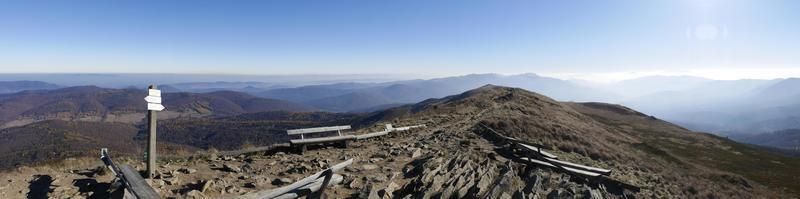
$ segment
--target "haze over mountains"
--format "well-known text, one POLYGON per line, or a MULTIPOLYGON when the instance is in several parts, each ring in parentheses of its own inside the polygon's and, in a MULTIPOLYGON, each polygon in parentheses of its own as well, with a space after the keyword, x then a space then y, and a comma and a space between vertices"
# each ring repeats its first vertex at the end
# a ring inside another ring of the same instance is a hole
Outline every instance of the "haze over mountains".
MULTIPOLYGON (((716 80, 687 76, 654 76, 603 84, 588 84, 584 82, 558 79, 531 74, 510 75, 488 74, 474 74, 470 75, 440 78, 391 81, 363 81, 366 79, 339 79, 329 84, 307 79, 305 84, 280 83, 273 79, 262 81, 191 81, 159 85, 169 95, 177 92, 178 99, 166 98, 167 108, 172 103, 182 105, 168 111, 192 112, 196 114, 207 113, 207 106, 219 106, 217 115, 230 115, 249 111, 273 110, 284 105, 287 110, 346 112, 370 112, 459 93, 482 85, 489 84, 517 87, 538 92, 562 101, 595 101, 621 104, 697 131, 709 132, 738 139, 766 133, 791 129, 800 129, 800 88, 800 79, 795 78, 766 80, 747 79, 741 80, 716 80), (252 96, 284 101, 259 102, 252 96), (187 100, 206 101, 215 101, 185 105, 187 100), (234 99, 223 99, 232 94, 234 99), (214 93, 219 91, 238 93, 214 93), (198 93, 191 96, 187 93, 198 93), (263 105, 272 103, 276 105, 263 105)), ((51 114, 37 115, 37 110, 26 110, 28 115, 17 110, 6 111, 1 119, 6 123, 13 120, 10 126, 32 123, 31 115, 41 118, 56 117, 51 114)), ((52 89, 60 86, 43 82, 5 82, 5 91, 52 89)), ((27 98, 11 96, 24 94, 11 94, 0 97, 7 104, 27 98)), ((91 115, 103 118, 94 120, 115 121, 123 117, 106 117, 91 115)), ((46 106, 71 106, 80 107, 88 105, 50 104, 46 106)), ((40 96, 48 95, 59 96, 59 90, 55 90, 49 95, 42 91, 40 96)), ((129 103, 140 103, 138 97, 129 97, 129 103)), ((33 99, 26 103, 36 102, 37 96, 25 95, 33 99)), ((19 106, 46 107, 42 104, 19 106)), ((69 116, 76 120, 85 116, 69 116)), ((129 119, 138 121, 139 117, 129 119)), ((116 111, 113 106, 110 111, 116 111)))

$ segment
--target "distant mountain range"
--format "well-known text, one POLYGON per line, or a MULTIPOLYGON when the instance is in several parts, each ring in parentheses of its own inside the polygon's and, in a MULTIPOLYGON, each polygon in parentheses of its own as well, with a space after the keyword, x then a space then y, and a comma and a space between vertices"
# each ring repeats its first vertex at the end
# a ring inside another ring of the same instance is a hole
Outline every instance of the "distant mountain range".
MULTIPOLYGON (((44 120, 95 121, 134 123, 140 122, 144 118, 146 110, 144 98, 147 94, 145 90, 131 89, 111 89, 92 86, 84 86, 80 87, 71 87, 52 90, 36 90, 0 95, 0 125, 4 128, 23 125, 44 120)), ((286 101, 256 97, 248 94, 230 91, 219 91, 208 93, 167 93, 163 94, 165 106, 168 108, 160 114, 160 118, 217 116, 230 116, 245 113, 267 111, 313 111, 318 109, 286 101)))
POLYGON ((37 81, 0 81, 0 94, 9 93, 14 93, 27 90, 46 90, 60 88, 61 86, 45 82, 37 81))
MULTIPOLYGON (((518 87, 541 93, 562 101, 598 101, 622 104, 634 108, 650 115, 676 123, 693 130, 709 132, 721 135, 757 134, 782 130, 800 128, 800 82, 798 78, 764 80, 716 80, 687 76, 651 76, 608 84, 596 84, 545 77, 533 74, 508 75, 490 74, 474 74, 452 77, 382 82, 347 82, 321 83, 305 86, 295 86, 274 81, 266 82, 252 81, 230 82, 194 82, 159 85, 169 95, 180 97, 171 99, 164 97, 169 110, 182 113, 166 113, 165 117, 184 115, 209 115, 208 106, 217 106, 215 114, 228 115, 261 110, 275 110, 281 107, 289 107, 281 110, 318 110, 334 112, 371 112, 455 94, 486 84, 518 87), (237 97, 227 98, 229 90, 238 92, 237 97), (190 103, 193 101, 207 101, 204 103, 190 103), (275 99, 284 101, 269 101, 275 99)), ((7 102, 0 100, 0 110, 9 110, 0 114, 0 122, 9 123, 4 126, 16 126, 47 118, 68 118, 98 121, 120 121, 124 122, 139 121, 142 115, 135 116, 111 114, 108 118, 104 114, 72 115, 67 110, 56 117, 56 110, 77 107, 102 112, 101 105, 92 109, 92 104, 72 102, 60 104, 46 103, 37 103, 37 96, 28 100, 20 98, 24 103, 3 109, 3 103, 17 103, 13 100, 7 102), (37 107, 29 109, 18 107, 37 107)), ((8 85, 19 85, 8 90, 37 90, 58 88, 59 86, 42 82, 15 82, 8 85)), ((140 104, 138 97, 131 97, 129 103, 140 104)), ((109 110, 125 109, 113 105, 109 110)))
POLYGON ((544 77, 533 74, 511 75, 487 74, 475 74, 470 75, 424 80, 412 80, 383 83, 363 84, 339 84, 308 86, 293 88, 276 89, 255 94, 264 97, 288 100, 313 106, 325 110, 339 112, 374 110, 378 107, 384 108, 402 104, 416 103, 426 99, 442 97, 466 91, 473 88, 488 84, 519 87, 543 93, 560 100, 573 101, 603 100, 596 98, 611 99, 610 94, 567 81, 554 78, 544 77))
POLYGON ((621 103, 690 128, 694 130, 711 132, 723 135, 744 134, 756 134, 800 127, 800 95, 800 79, 790 78, 788 79, 764 80, 717 80, 700 83, 684 90, 664 91, 643 96, 622 100, 621 103))
POLYGON ((767 133, 751 135, 734 135, 730 137, 733 139, 742 142, 752 144, 764 146, 769 146, 782 149, 793 151, 800 153, 800 129, 788 129, 779 131, 767 133))

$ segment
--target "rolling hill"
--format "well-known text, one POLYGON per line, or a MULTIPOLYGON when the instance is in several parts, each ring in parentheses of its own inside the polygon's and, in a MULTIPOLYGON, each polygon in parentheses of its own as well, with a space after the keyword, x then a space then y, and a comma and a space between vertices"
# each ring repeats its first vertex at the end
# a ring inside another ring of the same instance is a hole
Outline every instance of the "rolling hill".
MULTIPOLYGON (((119 156, 139 157, 142 153, 142 149, 146 142, 146 126, 133 124, 105 122, 48 120, 17 127, 13 127, 0 130, 0 163, 0 170, 23 166, 40 165, 58 162, 67 158, 95 157, 100 148, 108 148, 119 156)), ((246 147, 259 146, 287 142, 289 138, 286 134, 287 129, 315 126, 350 124, 358 115, 341 113, 309 112, 268 111, 268 112, 251 113, 228 117, 210 118, 174 118, 160 121, 158 127, 159 152, 173 156, 189 153, 199 150, 234 150, 246 147)))
POLYGON ((23 165, 45 164, 73 157, 96 156, 101 148, 108 148, 124 155, 132 155, 140 152, 139 147, 133 140, 138 130, 131 125, 119 123, 91 122, 53 121, 46 121, 27 125, 0 130, 0 152, 0 169, 8 169, 23 165))
MULTIPOLYGON (((4 128, 23 125, 39 121, 52 120, 95 121, 134 123, 142 121, 146 111, 145 103, 143 99, 146 94, 144 90, 130 89, 110 89, 91 86, 83 86, 81 87, 71 87, 53 90, 39 90, 0 95, 0 125, 4 128)), ((280 110, 293 111, 314 111, 314 108, 286 101, 261 98, 242 93, 227 91, 220 91, 208 93, 167 93, 163 94, 164 103, 167 109, 163 111, 160 118, 216 116, 229 116, 243 113, 280 110)))
MULTIPOLYGON (((286 143, 291 138, 286 134, 286 130, 291 129, 319 126, 344 125, 351 124, 359 115, 342 113, 310 112, 299 113, 284 111, 269 111, 267 112, 249 113, 230 117, 218 118, 178 118, 159 122, 158 133, 159 139, 171 143, 199 149, 234 150, 256 146, 264 146, 277 143, 286 143)), ((140 135, 147 135, 143 130, 140 135)))

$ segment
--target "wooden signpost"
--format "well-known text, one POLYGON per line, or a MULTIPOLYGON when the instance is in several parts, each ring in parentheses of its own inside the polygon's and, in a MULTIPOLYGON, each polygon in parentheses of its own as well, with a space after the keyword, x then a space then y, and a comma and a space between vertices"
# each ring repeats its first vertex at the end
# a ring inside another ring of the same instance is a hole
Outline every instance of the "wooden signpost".
POLYGON ((162 111, 165 107, 161 103, 161 91, 157 89, 156 85, 154 84, 149 86, 149 95, 143 99, 147 102, 148 112, 148 132, 149 130, 148 139, 147 157, 146 176, 148 178, 152 178, 156 172, 155 171, 156 167, 155 163, 157 155, 156 154, 156 135, 157 111, 162 111))

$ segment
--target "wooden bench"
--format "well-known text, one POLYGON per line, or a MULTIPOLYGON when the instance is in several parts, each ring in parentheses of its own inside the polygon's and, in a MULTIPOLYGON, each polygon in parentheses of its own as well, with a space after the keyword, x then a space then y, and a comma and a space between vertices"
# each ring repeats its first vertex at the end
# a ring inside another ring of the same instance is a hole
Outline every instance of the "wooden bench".
POLYGON ((299 129, 287 130, 287 134, 291 136, 294 135, 299 135, 301 139, 294 139, 290 140, 291 147, 297 147, 301 153, 305 152, 307 148, 306 146, 312 144, 334 143, 339 142, 344 147, 346 147, 348 142, 357 138, 353 135, 343 135, 341 131, 351 129, 351 126, 348 125, 344 126, 340 126, 320 127, 299 129), (338 135, 334 136, 320 137, 310 138, 306 138, 305 134, 312 134, 328 132, 332 132, 336 131, 338 135))

